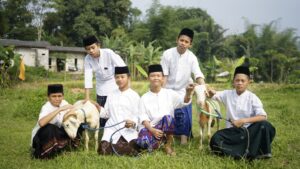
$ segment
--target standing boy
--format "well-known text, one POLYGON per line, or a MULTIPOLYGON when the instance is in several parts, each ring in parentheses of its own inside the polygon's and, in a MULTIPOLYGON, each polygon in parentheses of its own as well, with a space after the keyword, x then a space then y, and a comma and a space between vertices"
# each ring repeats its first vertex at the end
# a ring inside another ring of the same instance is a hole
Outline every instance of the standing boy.
MULTIPOLYGON (((190 82, 191 76, 193 74, 195 79, 198 84, 203 85, 205 84, 204 80, 204 76, 199 67, 199 64, 196 56, 189 49, 192 45, 194 33, 191 29, 187 28, 182 29, 177 38, 177 47, 170 48, 164 52, 161 61, 161 65, 162 65, 166 81, 165 84, 165 88, 174 90, 183 97, 185 94, 185 89, 190 82)), ((187 144, 187 138, 192 135, 192 104, 179 109, 175 109, 175 117, 176 121, 175 130, 175 135, 181 135, 181 144, 187 144)))
MULTIPOLYGON (((125 66, 125 64, 121 57, 110 49, 100 49, 100 43, 95 36, 89 36, 83 39, 83 44, 87 54, 85 58, 84 69, 85 91, 85 100, 90 100, 90 89, 93 88, 93 72, 95 72, 96 82, 96 86, 97 102, 103 107, 105 104, 107 97, 107 95, 113 91, 118 88, 115 82, 114 75, 114 68, 117 66, 125 66)), ((100 119, 100 125, 103 127, 106 121, 105 119, 100 119)))

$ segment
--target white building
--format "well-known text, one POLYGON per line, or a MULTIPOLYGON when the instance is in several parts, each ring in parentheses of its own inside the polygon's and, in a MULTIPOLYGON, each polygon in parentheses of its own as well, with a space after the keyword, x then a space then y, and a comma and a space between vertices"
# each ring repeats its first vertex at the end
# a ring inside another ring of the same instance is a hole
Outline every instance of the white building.
POLYGON ((0 39, 0 45, 5 46, 14 46, 14 51, 22 56, 24 60, 25 65, 28 66, 36 67, 43 66, 46 70, 55 71, 74 71, 83 72, 84 67, 84 63, 85 51, 83 47, 73 47, 51 46, 49 42, 43 41, 25 41, 9 39, 0 39))

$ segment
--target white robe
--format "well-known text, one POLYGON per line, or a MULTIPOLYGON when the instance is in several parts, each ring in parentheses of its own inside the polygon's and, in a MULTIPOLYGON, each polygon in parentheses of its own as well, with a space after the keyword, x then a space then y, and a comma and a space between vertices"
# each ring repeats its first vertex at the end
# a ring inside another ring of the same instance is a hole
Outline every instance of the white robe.
POLYGON ((118 89, 118 87, 115 82, 114 75, 114 70, 116 66, 126 66, 122 58, 110 49, 100 49, 100 57, 98 58, 94 58, 88 54, 85 58, 84 68, 85 88, 93 88, 93 72, 95 72, 96 82, 96 91, 97 95, 102 96, 106 96, 111 92, 117 89, 118 89))
MULTIPOLYGON (((267 117, 267 115, 264 109, 263 110, 263 105, 260 99, 253 93, 247 90, 240 95, 237 94, 235 89, 231 90, 227 90, 216 92, 216 93, 213 97, 213 99, 215 99, 221 102, 225 105, 226 109, 226 119, 237 120, 242 118, 246 118, 253 117, 258 115, 262 115, 267 117)), ((226 126, 227 128, 232 127, 231 123, 226 121, 226 126)), ((245 126, 243 127, 247 127, 252 123, 247 123, 243 125, 245 126)))
POLYGON ((199 78, 200 77, 204 79, 204 76, 200 69, 198 61, 196 56, 190 50, 186 50, 186 52, 181 55, 178 52, 176 47, 165 50, 161 59, 161 64, 163 69, 164 75, 168 76, 165 88, 172 89, 179 93, 180 95, 184 96, 185 94, 185 89, 186 87, 190 82, 191 75, 194 74, 195 79, 199 78))
POLYGON ((186 106, 191 103, 191 99, 188 103, 184 103, 184 98, 174 91, 170 89, 161 88, 161 89, 158 93, 154 93, 150 91, 149 91, 142 96, 140 102, 139 106, 139 110, 140 116, 139 115, 140 125, 145 120, 150 122, 151 126, 153 126, 157 125, 160 120, 161 120, 163 116, 168 115, 172 115, 170 116, 174 117, 174 110, 178 108, 180 108, 186 106))
MULTIPOLYGON (((38 121, 40 120, 44 117, 58 109, 58 108, 66 105, 69 104, 66 100, 62 100, 61 104, 57 107, 53 106, 48 100, 42 107, 39 116, 38 121)), ((63 119, 63 117, 66 111, 62 111, 64 112, 60 112, 48 123, 52 124, 57 125, 55 126, 61 127, 63 119)), ((39 123, 37 122, 35 126, 32 131, 31 142, 30 146, 31 144, 32 146, 32 142, 34 137, 40 128, 39 123)))
MULTIPOLYGON (((106 103, 104 108, 101 108, 100 118, 108 118, 108 121, 107 121, 105 126, 110 126, 125 120, 129 120, 134 121, 137 125, 138 123, 138 105, 140 98, 138 94, 130 88, 125 91, 121 92, 119 89, 115 90, 110 94, 108 95, 106 103)), ((127 142, 129 142, 134 139, 138 138, 138 133, 136 129, 130 128, 125 128, 114 134, 113 138, 112 136, 113 142, 111 143, 116 144, 120 137, 123 136, 127 142)), ((104 129, 102 140, 104 140, 109 142, 112 134, 119 129, 125 126, 125 123, 122 123, 118 125, 113 127, 107 128, 104 129)))

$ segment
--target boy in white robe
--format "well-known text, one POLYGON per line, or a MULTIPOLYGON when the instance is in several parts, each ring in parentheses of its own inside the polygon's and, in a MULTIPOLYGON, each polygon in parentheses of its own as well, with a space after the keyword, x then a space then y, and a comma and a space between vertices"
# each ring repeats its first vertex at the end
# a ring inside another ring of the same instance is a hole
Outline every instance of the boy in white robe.
MULTIPOLYGON (((94 36, 88 36, 83 39, 83 44, 87 54, 85 58, 84 69, 85 93, 85 100, 90 100, 90 91, 93 86, 93 73, 95 73, 96 82, 96 86, 97 102, 100 106, 104 107, 108 95, 119 87, 115 84, 114 72, 116 66, 125 66, 124 62, 120 56, 110 49, 105 48, 100 48, 100 43, 98 39, 94 36)), ((106 119, 100 117, 100 126, 102 127, 105 125, 106 119)))
POLYGON ((130 88, 130 76, 129 71, 127 66, 122 67, 115 67, 115 81, 119 88, 110 93, 104 108, 101 109, 100 117, 105 118, 109 118, 105 126, 111 126, 124 121, 124 122, 120 124, 113 127, 105 128, 98 152, 99 154, 104 155, 109 155, 113 153, 118 153, 120 155, 137 155, 137 146, 135 142, 138 135, 136 125, 138 122, 138 105, 140 98, 138 94, 130 88))
POLYGON ((38 158, 44 159, 51 158, 55 156, 69 145, 69 143, 73 143, 72 146, 79 147, 79 138, 76 138, 74 143, 69 137, 62 126, 62 122, 66 111, 71 109, 74 107, 68 103, 64 98, 63 86, 60 84, 49 84, 48 87, 48 100, 42 107, 39 116, 38 121, 35 127, 32 132, 32 147, 33 151, 32 153, 33 157, 38 158))
POLYGON ((226 108, 226 128, 218 131, 213 135, 210 142, 210 146, 213 151, 218 154, 232 156, 235 158, 246 158, 250 159, 259 158, 271 158, 271 144, 275 136, 275 128, 267 120, 267 115, 259 98, 253 93, 246 89, 250 83, 250 72, 248 67, 240 66, 235 69, 233 82, 234 88, 233 90, 226 90, 217 92, 213 90, 209 90, 210 97, 223 103, 226 108))
POLYGON ((148 77, 150 84, 150 91, 144 94, 141 98, 139 106, 140 119, 139 119, 144 128, 141 129, 137 140, 137 144, 142 148, 147 149, 151 151, 154 149, 158 149, 162 141, 166 141, 165 146, 165 150, 167 154, 172 156, 176 154, 172 147, 174 128, 174 109, 179 108, 191 103, 191 96, 194 89, 194 84, 190 84, 186 89, 185 97, 180 97, 174 90, 162 88, 164 78, 162 69, 161 65, 150 65, 148 69, 148 77))
MULTIPOLYGON (((199 64, 197 58, 192 51, 188 50, 191 48, 193 39, 194 33, 191 29, 187 28, 183 28, 180 32, 176 40, 177 46, 166 50, 163 54, 161 61, 161 65, 162 65, 165 77, 165 88, 174 90, 184 98, 186 86, 190 83, 191 76, 193 73, 195 81, 200 85, 205 85, 204 76, 200 69, 199 64)), ((176 122, 174 135, 181 135, 181 144, 187 144, 187 138, 192 136, 192 103, 179 109, 176 109, 174 113, 176 122)))

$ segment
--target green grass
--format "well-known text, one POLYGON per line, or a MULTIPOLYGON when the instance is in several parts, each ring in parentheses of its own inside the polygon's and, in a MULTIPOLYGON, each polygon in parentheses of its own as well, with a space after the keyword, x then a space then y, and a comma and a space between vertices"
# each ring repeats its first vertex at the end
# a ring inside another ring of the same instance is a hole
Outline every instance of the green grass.
MULTIPOLYGON (((175 149, 177 153, 177 157, 167 157, 162 149, 150 154, 145 154, 138 158, 132 157, 100 156, 93 150, 93 143, 91 143, 89 152, 84 151, 83 148, 70 152, 66 152, 51 160, 41 160, 31 159, 29 147, 31 134, 31 131, 35 124, 41 107, 44 103, 46 99, 46 87, 49 82, 59 82, 50 79, 27 83, 22 83, 12 88, 6 89, 0 89, 0 169, 29 168, 85 169, 92 168, 132 168, 136 169, 151 168, 179 168, 199 168, 203 169, 226 168, 292 168, 290 169, 298 168, 300 156, 300 125, 299 121, 300 117, 300 104, 299 100, 300 90, 300 85, 253 84, 251 88, 261 99, 268 114, 268 119, 275 127, 277 132, 272 146, 273 158, 266 160, 257 160, 250 162, 243 160, 234 160, 228 157, 219 157, 211 154, 207 145, 207 138, 204 143, 205 147, 201 152, 198 148, 199 140, 197 117, 195 112, 193 119, 193 133, 195 137, 187 146, 180 146, 177 139, 175 142, 175 149)), ((62 80, 65 87, 65 99, 72 103, 84 97, 82 92, 76 92, 75 88, 83 88, 83 81, 68 77, 66 81, 62 80)), ((144 82, 132 82, 132 86, 140 95, 148 90, 148 85, 144 82)), ((221 84, 214 84, 213 86, 218 89, 223 89, 229 85, 221 84)), ((222 121, 221 127, 224 127, 224 122, 222 121)))

